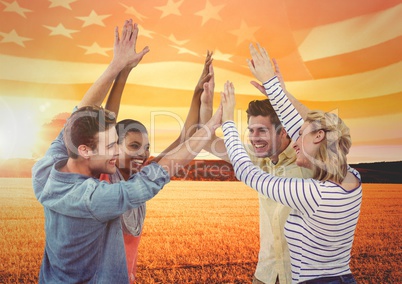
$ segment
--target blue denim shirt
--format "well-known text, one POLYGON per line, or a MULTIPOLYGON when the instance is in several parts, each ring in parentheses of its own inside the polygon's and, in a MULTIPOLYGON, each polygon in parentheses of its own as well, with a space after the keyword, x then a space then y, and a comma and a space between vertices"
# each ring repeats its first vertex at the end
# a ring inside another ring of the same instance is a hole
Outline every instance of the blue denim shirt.
POLYGON ((68 157, 66 148, 64 144, 62 131, 51 145, 44 158, 37 162, 32 169, 33 181, 33 186, 36 197, 44 207, 46 240, 45 249, 39 276, 39 283, 129 283, 120 217, 127 210, 137 207, 157 194, 170 179, 168 174, 159 164, 153 163, 143 168, 139 173, 134 175, 127 181, 111 184, 83 175, 58 171, 67 161, 68 157))

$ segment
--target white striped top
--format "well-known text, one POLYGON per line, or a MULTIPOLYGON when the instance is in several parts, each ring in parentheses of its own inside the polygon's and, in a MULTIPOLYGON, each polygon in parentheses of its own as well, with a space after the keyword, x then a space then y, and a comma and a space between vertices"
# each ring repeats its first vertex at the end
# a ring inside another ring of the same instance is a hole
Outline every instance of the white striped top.
MULTIPOLYGON (((233 121, 227 121, 222 126, 225 139, 225 144, 237 178, 264 195, 274 200, 292 208, 285 226, 285 236, 288 242, 291 257, 292 283, 297 283, 315 278, 341 275, 351 273, 349 265, 354 234, 360 212, 362 197, 361 181, 357 188, 351 191, 347 191, 340 186, 330 181, 320 181, 312 179, 288 178, 272 176, 252 164, 242 144, 237 130, 233 121)), ((279 82, 276 77, 264 84, 264 85, 275 108, 282 123, 292 138, 297 137, 300 126, 303 121, 280 87, 279 82)), ((349 166, 348 170, 360 180, 360 174, 349 166)))

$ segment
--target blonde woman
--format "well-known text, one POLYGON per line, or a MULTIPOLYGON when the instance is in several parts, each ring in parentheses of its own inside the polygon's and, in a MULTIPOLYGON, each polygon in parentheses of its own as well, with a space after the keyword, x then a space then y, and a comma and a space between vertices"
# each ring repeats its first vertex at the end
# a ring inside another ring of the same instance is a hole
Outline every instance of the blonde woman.
POLYGON ((240 141, 238 132, 233 121, 235 101, 233 83, 227 82, 221 95, 223 108, 222 125, 227 150, 235 171, 237 178, 264 195, 293 209, 292 210, 285 225, 285 236, 288 242, 291 259, 292 283, 315 284, 356 283, 349 266, 354 235, 360 211, 362 196, 361 178, 358 172, 347 165, 346 159, 351 143, 349 130, 342 120, 334 114, 317 111, 309 111, 291 96, 287 96, 273 70, 270 59, 265 49, 259 47, 259 51, 251 44, 250 49, 252 58, 249 62, 249 67, 253 74, 263 85, 273 107, 289 135, 295 141, 294 148, 297 155, 296 164, 313 170, 313 178, 308 179, 276 177, 260 170, 252 164, 240 141))

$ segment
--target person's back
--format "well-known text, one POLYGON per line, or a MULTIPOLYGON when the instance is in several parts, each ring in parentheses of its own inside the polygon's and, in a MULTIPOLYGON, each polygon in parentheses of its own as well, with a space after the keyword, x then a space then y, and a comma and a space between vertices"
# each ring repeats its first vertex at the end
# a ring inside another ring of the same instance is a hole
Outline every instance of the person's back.
MULTIPOLYGON (((297 205, 307 210, 292 210, 285 226, 285 235, 288 241, 291 257, 299 265, 294 265, 292 269, 294 277, 312 279, 329 275, 339 275, 351 272, 349 265, 353 241, 361 206, 362 192, 361 184, 353 190, 347 191, 340 186, 330 181, 318 182, 311 179, 308 183, 300 180, 298 187, 303 188, 306 193, 304 198, 299 193, 297 205), (314 208, 316 212, 312 212, 309 206, 314 208), (312 204, 317 202, 317 207, 312 204)), ((351 168, 351 172, 359 178, 359 173, 351 168)))

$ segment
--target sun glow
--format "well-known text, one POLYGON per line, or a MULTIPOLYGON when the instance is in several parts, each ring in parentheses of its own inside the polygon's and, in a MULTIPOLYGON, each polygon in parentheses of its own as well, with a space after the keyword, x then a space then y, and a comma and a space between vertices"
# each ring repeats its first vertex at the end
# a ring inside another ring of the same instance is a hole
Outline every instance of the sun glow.
POLYGON ((38 125, 35 111, 27 105, 18 105, 20 106, 11 105, 11 102, 7 102, 1 98, 0 101, 0 159, 21 158, 32 158, 32 150, 35 144, 37 136, 38 125))

